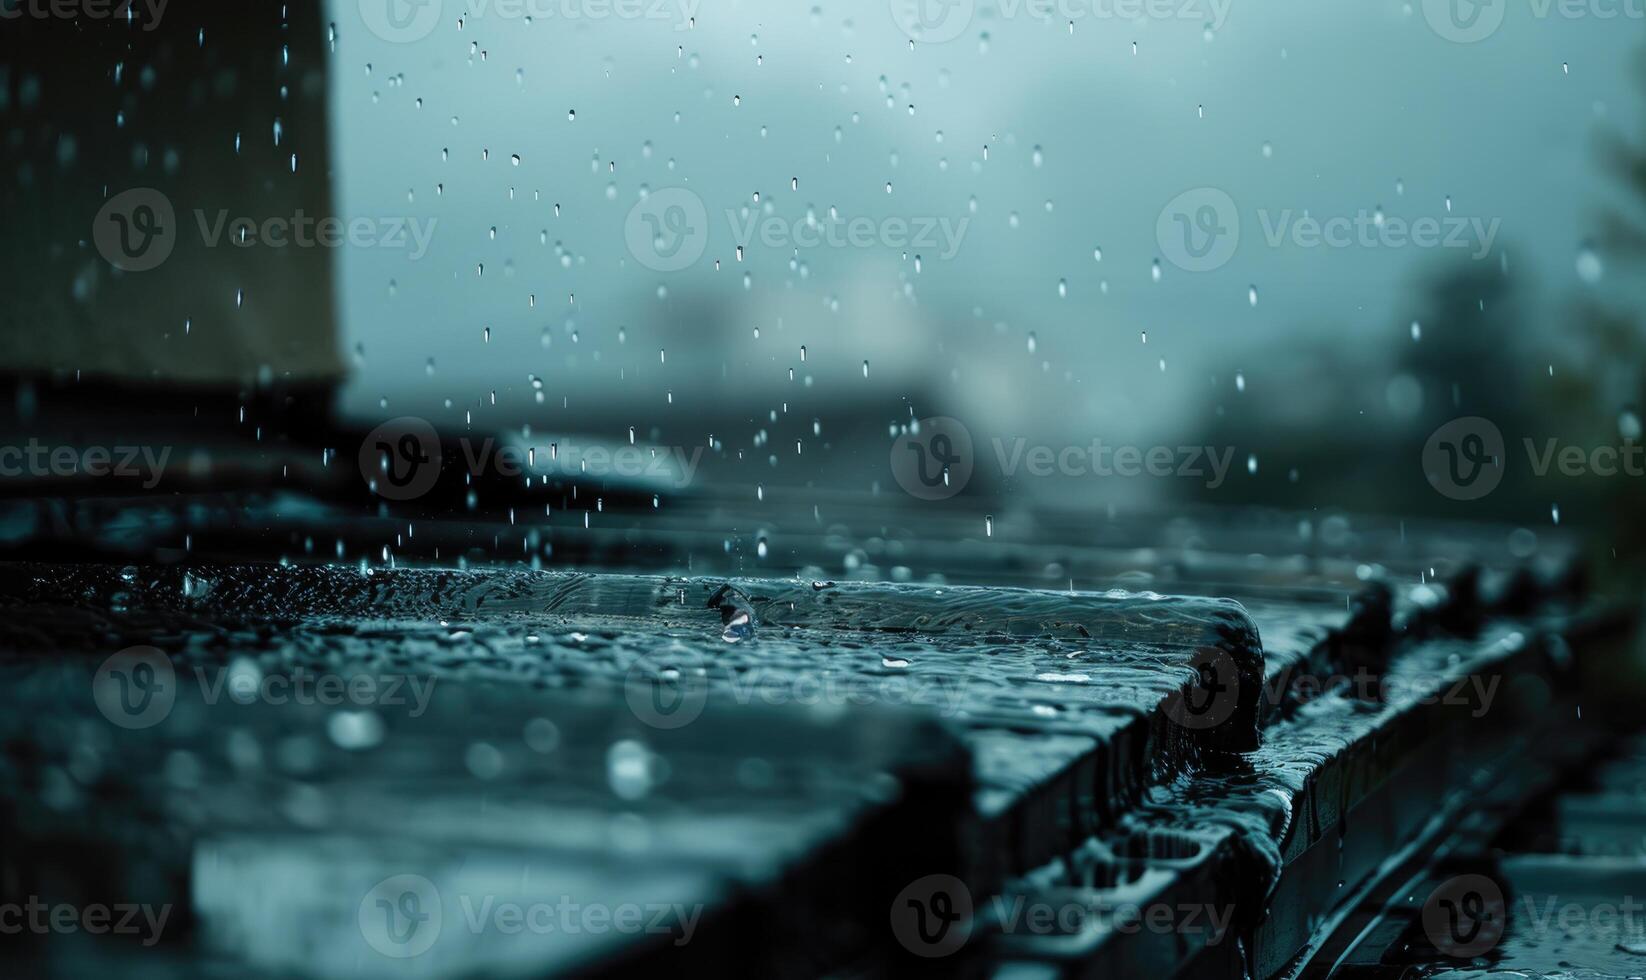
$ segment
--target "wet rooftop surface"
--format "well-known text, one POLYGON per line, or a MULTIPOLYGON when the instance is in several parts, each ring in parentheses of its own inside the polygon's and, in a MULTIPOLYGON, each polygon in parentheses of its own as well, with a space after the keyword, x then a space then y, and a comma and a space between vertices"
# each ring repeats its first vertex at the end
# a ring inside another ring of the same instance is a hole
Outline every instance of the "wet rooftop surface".
MULTIPOLYGON (((1269 976, 1317 922, 1338 886, 1372 874, 1380 854, 1470 793, 1469 774, 1499 769, 1541 711, 1564 717, 1585 603, 1556 558, 1512 559, 1494 534, 1436 535, 1450 556, 1427 564, 1398 527, 1336 528, 1295 556, 1243 550, 1286 522, 1108 531, 1109 543, 1022 546, 1037 572, 1101 582, 1100 568, 1130 565, 1103 590, 968 587, 965 561, 934 581, 926 552, 905 551, 906 573, 838 557, 887 550, 891 537, 840 548, 822 531, 787 578, 333 564, 233 565, 212 561, 208 526, 188 563, 0 564, 0 643, 6 654, 0 789, 9 805, 8 890, 78 903, 124 898, 174 910, 154 947, 59 937, 22 946, 19 961, 41 974, 74 975, 96 962, 134 963, 275 975, 452 976, 473 972, 653 971, 664 962, 753 976, 837 971, 1084 972, 1124 945, 1123 967, 1150 972, 1232 956, 1244 972, 1269 976), (1235 910, 1236 941, 1154 947, 1094 926, 1059 936, 1016 934, 984 908, 986 896, 1065 894, 1213 895, 1235 910), (951 876, 979 906, 963 948, 939 958, 886 914, 907 888, 936 874, 951 876), (606 910, 630 904, 658 911, 659 929, 518 931, 499 938, 474 904, 559 908, 571 897, 606 910), (444 938, 409 958, 397 939, 438 906, 444 938), (1347 819, 1389 805, 1381 793, 1394 780, 1413 780, 1410 802, 1381 818, 1347 819), (1461 724, 1491 752, 1454 753, 1461 724), (1506 676, 1516 705, 1485 711, 1506 676), (1463 692, 1455 704, 1425 695, 1442 682, 1463 692), (1356 691, 1343 681, 1368 671, 1379 683, 1356 691), (1170 580, 1180 595, 1136 590, 1170 580)), ((1060 529, 1041 515, 1034 538, 1060 529)))
POLYGON ((1611 746, 1595 767, 1565 773, 1553 788, 1484 834, 1464 835, 1443 861, 1378 902, 1359 944, 1345 954, 1338 974, 1350 978, 1416 976, 1483 977, 1635 978, 1646 974, 1646 822, 1642 816, 1641 794, 1646 774, 1646 741, 1636 737, 1611 746))

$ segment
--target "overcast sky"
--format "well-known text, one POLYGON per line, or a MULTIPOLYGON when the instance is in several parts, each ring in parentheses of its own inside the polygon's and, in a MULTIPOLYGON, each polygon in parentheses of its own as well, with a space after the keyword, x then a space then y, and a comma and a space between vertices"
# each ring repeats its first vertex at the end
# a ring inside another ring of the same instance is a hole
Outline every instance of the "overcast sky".
POLYGON ((1490 261, 1535 290, 1549 325, 1581 283, 1575 259, 1611 187, 1595 167, 1594 134, 1610 124, 1632 133, 1639 106, 1631 65, 1646 34, 1637 11, 1606 1, 1556 8, 1535 0, 1455 11, 1489 34, 1468 44, 1448 37, 1445 6, 1374 2, 1058 0, 1052 21, 1033 16, 1030 0, 956 7, 928 20, 954 39, 913 45, 886 0, 806 6, 703 0, 689 21, 673 1, 644 0, 637 19, 596 0, 437 0, 406 28, 366 23, 377 0, 336 0, 337 181, 343 213, 433 221, 426 255, 403 248, 342 249, 345 331, 361 352, 349 406, 510 419, 535 410, 529 376, 542 378, 548 406, 743 398, 762 413, 811 376, 814 396, 866 400, 898 419, 898 391, 917 388, 1026 427, 1097 424, 1122 433, 1204 408, 1198 393, 1231 382, 1236 367, 1259 386, 1274 346, 1330 341, 1387 348, 1408 335, 1417 278, 1446 263, 1490 261), (662 272, 638 261, 631 238, 641 194, 680 187, 702 202, 708 233, 694 265, 662 272), (1234 248, 1206 272, 1162 244, 1162 209, 1184 192, 1224 194, 1240 220, 1234 248), (1311 246, 1306 215, 1349 225, 1382 209, 1385 231, 1374 245, 1311 246), (839 237, 798 241, 808 217, 837 216, 839 237), (1428 223, 1447 244, 1402 242, 1428 223), (740 263, 735 244, 755 231, 740 263))

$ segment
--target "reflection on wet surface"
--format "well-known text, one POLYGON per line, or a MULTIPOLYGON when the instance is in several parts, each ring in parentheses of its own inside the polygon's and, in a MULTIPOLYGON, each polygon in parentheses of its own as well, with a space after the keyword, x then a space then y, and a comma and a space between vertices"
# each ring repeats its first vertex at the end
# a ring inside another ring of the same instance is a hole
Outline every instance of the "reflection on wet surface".
MULTIPOLYGON (((1273 910, 1331 901, 1330 892, 1286 892, 1293 865, 1335 845, 1335 876, 1357 880, 1384 849, 1469 790, 1463 772, 1499 758, 1433 753, 1469 724, 1493 748, 1527 705, 1554 704, 1571 658, 1529 614, 1551 616, 1569 593, 1558 574, 1493 565, 1386 587, 1400 538, 1384 559, 1328 581, 1300 566, 1221 598, 1210 579, 1189 594, 993 588, 816 572, 785 579, 307 565, 10 564, 0 569, 4 778, 13 838, 39 845, 8 858, 17 887, 93 899, 137 893, 175 911, 158 950, 203 975, 221 963, 269 974, 436 976, 474 971, 649 970, 658 955, 723 971, 748 961, 766 973, 814 973, 845 962, 916 963, 929 953, 884 922, 891 899, 938 868, 976 897, 1060 887, 1152 896, 1195 888, 1226 900, 1246 970, 1257 974, 1292 936, 1273 910), (491 908, 552 921, 633 906, 661 914, 659 931, 549 928, 492 936, 491 908), (1395 774, 1425 785, 1388 821, 1345 823, 1345 814, 1395 774), (440 939, 414 957, 399 957, 421 924, 440 920, 440 939), (1535 689, 1498 689, 1510 672, 1535 689)), ((981 913, 960 956, 968 963, 1105 962, 1092 949, 1132 949, 1131 967, 1166 970, 1199 947, 1154 953, 1092 933, 1027 941, 981 913)), ((1150 556, 1151 580, 1261 563, 1150 556)), ((62 973, 89 962, 53 946, 24 948, 30 967, 62 973)), ((1068 564, 1089 570, 1116 551, 1096 548, 1068 564)))

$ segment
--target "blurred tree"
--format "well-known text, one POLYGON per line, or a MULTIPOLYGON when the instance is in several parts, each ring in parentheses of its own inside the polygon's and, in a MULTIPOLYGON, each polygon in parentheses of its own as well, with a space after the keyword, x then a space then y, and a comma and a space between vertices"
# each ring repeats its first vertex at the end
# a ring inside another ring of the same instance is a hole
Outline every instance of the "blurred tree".
POLYGON ((1514 285, 1497 262, 1483 261, 1453 265, 1430 279, 1418 308, 1416 337, 1398 347, 1396 377, 1403 375, 1414 380, 1422 401, 1408 414, 1417 433, 1425 436, 1439 425, 1462 415, 1478 415, 1492 420, 1506 433, 1526 431, 1530 408, 1513 379, 1523 376, 1529 363, 1514 285))
MULTIPOLYGON (((1598 152, 1603 165, 1616 179, 1616 204, 1601 215, 1596 239, 1579 247, 1576 262, 1584 293, 1574 300, 1574 332, 1561 335, 1551 357, 1550 414, 1557 420, 1562 436, 1579 445, 1639 445, 1641 438, 1639 407, 1646 397, 1646 334, 1638 308, 1642 266, 1646 261, 1646 146, 1613 129, 1600 134, 1598 152)), ((1598 557, 1604 562, 1632 557, 1646 542, 1646 515, 1640 505, 1641 477, 1625 475, 1612 477, 1591 476, 1574 482, 1580 518, 1603 529, 1606 539, 1598 557)), ((1642 90, 1646 90, 1646 56, 1635 66, 1642 90)))
MULTIPOLYGON (((1474 519, 1525 520, 1530 512, 1524 483, 1478 501, 1458 502, 1437 494, 1424 477, 1420 452, 1432 431, 1459 416, 1476 415, 1491 419, 1517 448, 1521 434, 1531 434, 1536 406, 1523 395, 1532 366, 1518 291, 1496 254, 1432 271, 1412 305, 1419 328, 1415 337, 1407 321, 1400 322, 1397 340, 1384 349, 1348 350, 1324 340, 1266 358, 1268 385, 1284 397, 1227 400, 1214 406, 1210 444, 1235 446, 1242 460, 1249 454, 1259 459, 1258 473, 1205 495, 1209 500, 1474 519)), ((1298 336, 1341 337, 1345 331, 1308 329, 1298 336)))

